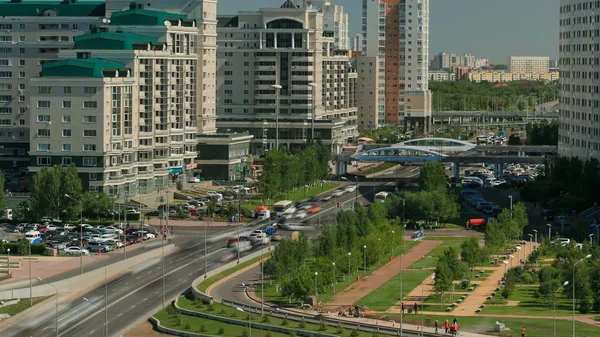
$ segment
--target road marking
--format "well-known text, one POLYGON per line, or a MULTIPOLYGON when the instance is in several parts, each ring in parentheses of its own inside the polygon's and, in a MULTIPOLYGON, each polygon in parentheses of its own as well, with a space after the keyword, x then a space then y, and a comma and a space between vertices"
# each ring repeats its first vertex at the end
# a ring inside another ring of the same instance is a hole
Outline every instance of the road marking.
POLYGON ((143 299, 142 302, 148 301, 147 300, 148 298, 147 297, 143 299))
POLYGON ((41 330, 44 331, 50 327, 48 326, 46 326, 46 327, 41 330))
POLYGON ((192 273, 189 273, 188 276, 189 276, 193 275, 193 271, 192 273))
POLYGON ((148 271, 148 274, 151 274, 152 272, 153 271, 148 271))
POLYGON ((133 305, 129 308, 133 309, 137 306, 135 305, 133 305))
POLYGON ((159 293, 159 291, 156 291, 155 294, 158 295, 159 293))
POLYGON ((96 330, 92 330, 89 334, 89 335, 93 335, 91 334, 95 333, 96 330))
POLYGON ((117 317, 121 317, 123 314, 124 313, 119 313, 117 317))
POLYGON ((128 285, 129 283, 130 282, 126 282, 125 285, 128 285))
POLYGON ((113 292, 117 290, 117 287, 116 287, 112 289, 113 292))
POLYGON ((137 276, 139 277, 135 278, 139 280, 141 277, 142 276, 137 276))
POLYGON ((416 171, 420 169, 420 167, 418 167, 409 171, 411 172, 411 173, 416 171))

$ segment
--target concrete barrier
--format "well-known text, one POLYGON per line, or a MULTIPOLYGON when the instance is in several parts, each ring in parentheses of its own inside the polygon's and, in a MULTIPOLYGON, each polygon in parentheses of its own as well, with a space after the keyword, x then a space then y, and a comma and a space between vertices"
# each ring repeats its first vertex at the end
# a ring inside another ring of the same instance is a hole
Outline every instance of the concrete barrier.
POLYGON ((156 331, 167 334, 176 336, 189 337, 217 337, 213 335, 208 335, 202 334, 183 331, 168 328, 161 325, 159 320, 152 316, 148 319, 153 326, 156 331))

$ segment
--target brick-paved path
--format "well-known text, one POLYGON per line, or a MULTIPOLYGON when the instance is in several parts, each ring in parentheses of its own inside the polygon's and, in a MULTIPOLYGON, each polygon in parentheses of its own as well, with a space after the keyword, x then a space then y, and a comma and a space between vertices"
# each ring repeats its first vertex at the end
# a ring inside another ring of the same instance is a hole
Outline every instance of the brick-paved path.
POLYGON ((412 264, 443 243, 443 241, 423 240, 407 252, 389 262, 374 272, 369 276, 354 283, 332 298, 326 305, 327 307, 334 306, 346 306, 355 304, 357 301, 384 284, 412 264))

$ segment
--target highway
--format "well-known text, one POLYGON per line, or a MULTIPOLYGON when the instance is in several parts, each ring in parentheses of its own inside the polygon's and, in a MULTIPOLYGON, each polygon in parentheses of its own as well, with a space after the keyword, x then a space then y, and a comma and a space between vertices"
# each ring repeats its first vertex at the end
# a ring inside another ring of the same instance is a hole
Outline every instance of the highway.
MULTIPOLYGON (((131 324, 151 315, 161 307, 163 287, 161 259, 156 259, 110 282, 107 287, 108 303, 106 315, 108 323, 108 336, 117 336, 136 325, 131 324)), ((105 336, 104 328, 105 316, 105 288, 102 286, 78 297, 70 303, 59 307, 59 336, 83 336, 98 337, 105 336)), ((193 280, 204 273, 204 242, 203 231, 196 229, 193 237, 175 243, 180 250, 164 258, 165 274, 165 297, 168 301, 188 288, 193 280)), ((47 337, 56 336, 55 325, 55 310, 50 310, 44 314, 26 319, 18 326, 13 326, 4 332, 3 336, 16 336, 47 337)), ((385 189, 393 189, 393 182, 379 186, 379 182, 360 182, 358 202, 365 203, 373 198, 372 193, 385 189)), ((224 263, 222 259, 226 250, 224 246, 225 242, 218 242, 207 245, 208 271, 224 263)), ((336 200, 332 199, 330 201, 321 203, 321 212, 307 218, 308 222, 315 224, 330 222, 336 210, 336 200)), ((342 195, 337 201, 344 204, 354 202, 355 193, 342 195)), ((187 236, 183 229, 179 229, 177 235, 187 236)), ((241 229, 241 234, 247 234, 248 229, 241 229)))

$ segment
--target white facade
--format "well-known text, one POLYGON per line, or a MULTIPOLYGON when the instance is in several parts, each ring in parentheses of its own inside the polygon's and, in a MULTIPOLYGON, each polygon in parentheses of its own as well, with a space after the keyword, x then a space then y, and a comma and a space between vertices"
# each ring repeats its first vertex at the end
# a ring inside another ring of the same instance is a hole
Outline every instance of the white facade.
POLYGON ((509 71, 515 73, 545 73, 549 72, 550 57, 546 56, 511 56, 509 59, 509 71))
POLYGON ((385 124, 384 118, 385 114, 385 76, 380 73, 380 63, 378 57, 373 57, 359 56, 353 60, 356 64, 358 77, 357 90, 358 124, 360 129, 371 129, 385 124))
POLYGON ((364 40, 362 34, 356 34, 353 38, 352 47, 352 51, 362 51, 363 49, 363 42, 364 40))
POLYGON ((350 50, 348 14, 343 11, 343 6, 333 5, 328 1, 323 4, 321 10, 323 13, 323 29, 335 32, 334 41, 334 48, 342 50, 350 50))
POLYGON ((568 157, 577 157, 583 160, 591 158, 600 159, 600 127, 598 127, 600 120, 600 87, 599 64, 600 52, 597 47, 598 39, 600 4, 596 1, 568 0, 560 0, 559 40, 560 94, 559 154, 568 157))
POLYGON ((363 40, 367 42, 363 44, 363 55, 372 57, 377 56, 385 56, 385 31, 386 5, 383 0, 373 1, 363 0, 363 22, 362 26, 363 40))
POLYGON ((454 72, 440 71, 429 71, 429 80, 432 81, 455 81, 456 79, 456 75, 454 72))

